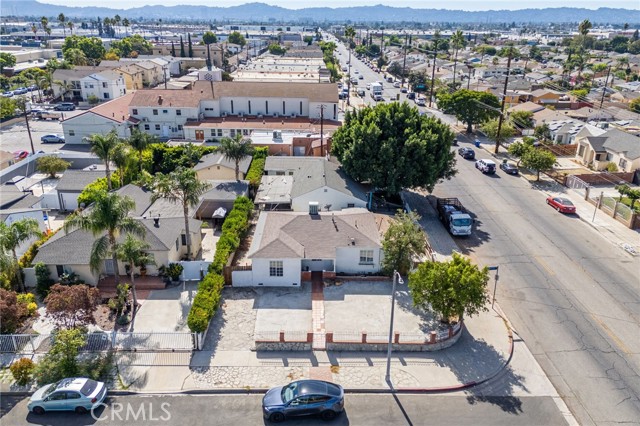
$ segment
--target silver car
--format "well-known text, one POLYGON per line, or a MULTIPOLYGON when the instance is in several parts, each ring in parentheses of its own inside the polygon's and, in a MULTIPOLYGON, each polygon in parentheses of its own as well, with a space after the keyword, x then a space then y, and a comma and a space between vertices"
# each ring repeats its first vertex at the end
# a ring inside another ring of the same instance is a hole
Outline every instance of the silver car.
POLYGON ((107 394, 107 389, 104 383, 86 378, 65 378, 56 383, 46 385, 37 390, 31 397, 27 407, 29 411, 39 415, 49 411, 74 411, 80 414, 86 413, 93 409, 98 407, 105 399, 107 394))

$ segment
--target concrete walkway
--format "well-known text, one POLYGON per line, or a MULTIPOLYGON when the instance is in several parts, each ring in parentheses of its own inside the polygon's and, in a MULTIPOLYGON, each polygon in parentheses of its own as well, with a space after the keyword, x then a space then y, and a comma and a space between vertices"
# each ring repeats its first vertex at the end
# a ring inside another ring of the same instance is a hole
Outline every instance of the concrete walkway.
POLYGON ((313 339, 312 346, 313 350, 325 350, 326 346, 325 313, 324 306, 324 283, 322 279, 322 272, 317 273, 313 271, 312 276, 312 321, 313 339))

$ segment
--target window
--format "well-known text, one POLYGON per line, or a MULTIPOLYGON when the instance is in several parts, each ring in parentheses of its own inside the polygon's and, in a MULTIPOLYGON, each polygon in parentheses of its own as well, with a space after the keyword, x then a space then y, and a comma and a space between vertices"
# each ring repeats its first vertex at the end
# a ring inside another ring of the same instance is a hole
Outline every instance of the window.
POLYGON ((166 110, 163 110, 163 114, 168 114, 168 110, 164 109, 166 110))
POLYGON ((285 115, 286 115, 286 105, 284 100, 282 103, 282 114, 285 115))
POLYGON ((222 137, 223 135, 223 131, 222 129, 218 129, 217 131, 217 135, 218 137, 222 137))
POLYGON ((181 110, 179 109, 176 110, 176 115, 179 116, 181 116, 181 110))
POLYGON ((623 169, 625 169, 627 164, 627 160, 622 158, 621 158, 618 165, 623 169))
POLYGON ((148 130, 146 131, 150 130, 150 125, 146 124, 144 126, 144 130, 148 130))
POLYGON ((251 100, 249 100, 248 103, 248 113, 250 114, 252 113, 251 106, 251 100))
POLYGON ((234 102, 232 99, 230 102, 231 110, 231 114, 235 113, 234 112, 234 102))
POLYGON ((360 250, 360 264, 373 264, 373 250, 360 250))
POLYGON ((110 98, 109 93, 105 93, 107 92, 103 93, 103 97, 104 99, 108 99, 110 98))
POLYGON ((235 129, 230 129, 230 137, 233 138, 235 137, 235 131, 236 133, 235 129))
POLYGON ((347 208, 354 208, 355 206, 355 204, 353 203, 348 203, 347 206, 347 208))
POLYGON ((80 394, 76 392, 71 391, 67 391, 66 394, 66 399, 78 399, 80 398, 80 394))
POLYGON ((186 234, 181 234, 181 242, 183 246, 186 246, 187 244, 186 238, 186 234))
POLYGON ((243 128, 242 133, 244 136, 248 136, 250 133, 248 129, 244 129, 243 128))
POLYGON ((182 125, 178 125, 178 130, 181 131, 183 130, 183 126, 182 125))
POLYGON ((302 115, 303 113, 303 105, 302 101, 300 101, 299 106, 299 114, 302 115))
POLYGON ((153 109, 152 114, 157 116, 158 115, 158 111, 157 109, 153 109))
POLYGON ((179 249, 179 239, 176 239, 175 243, 176 251, 180 250, 179 249))
POLYGON ((69 130, 69 136, 75 136, 75 130, 69 130))
POLYGON ((138 110, 136 109, 132 109, 132 115, 138 115, 138 110))
POLYGON ((216 135, 216 131, 215 129, 211 129, 210 132, 210 136, 215 137, 216 135))
POLYGON ((109 85, 105 82, 103 82, 102 85, 103 88, 107 88, 108 86, 109 85))
POLYGON ((56 265, 56 271, 58 276, 60 276, 64 274, 64 269, 63 265, 56 265))
POLYGON ((158 132, 161 128, 159 124, 156 124, 155 126, 155 130, 158 130, 158 132))
POLYGON ((276 276, 277 277, 282 277, 283 275, 283 261, 270 261, 269 266, 269 275, 272 277, 276 276))
POLYGON ((267 116, 269 114, 269 110, 268 101, 265 101, 265 108, 267 116))

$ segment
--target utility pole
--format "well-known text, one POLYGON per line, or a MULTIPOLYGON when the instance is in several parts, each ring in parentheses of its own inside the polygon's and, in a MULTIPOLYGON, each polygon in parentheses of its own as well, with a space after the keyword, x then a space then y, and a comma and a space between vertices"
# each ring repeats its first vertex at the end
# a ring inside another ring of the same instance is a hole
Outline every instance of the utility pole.
POLYGON ((321 157, 324 157, 324 153, 323 134, 323 127, 324 113, 325 105, 321 103, 320 107, 321 119, 320 117, 321 132, 320 136, 321 146, 321 157))
POLYGON ((407 54, 407 48, 408 34, 405 34, 404 56, 402 72, 401 87, 403 87, 404 89, 405 77, 406 64, 407 54))
POLYGON ((32 135, 30 129, 28 115, 30 111, 31 110, 27 108, 27 102, 25 98, 24 101, 24 114, 25 122, 29 138, 31 150, 31 154, 34 156, 35 152, 32 135))
POLYGON ((608 81, 611 69, 611 66, 609 66, 607 70, 607 74, 604 86, 603 87, 603 91, 600 103, 600 106, 599 115, 602 110, 604 100, 607 88, 608 81))
POLYGON ((435 72, 437 56, 438 46, 438 39, 434 39, 434 61, 432 71, 431 85, 429 103, 429 108, 431 108, 434 90, 435 82, 435 72))
POLYGON ((504 120, 504 112, 506 100, 508 83, 511 62, 512 56, 512 52, 513 46, 509 46, 509 51, 507 67, 507 73, 505 77, 505 80, 503 92, 503 96, 501 104, 500 114, 499 118, 497 131, 496 136, 496 143, 494 153, 498 155, 500 143, 500 135, 502 124, 504 120))

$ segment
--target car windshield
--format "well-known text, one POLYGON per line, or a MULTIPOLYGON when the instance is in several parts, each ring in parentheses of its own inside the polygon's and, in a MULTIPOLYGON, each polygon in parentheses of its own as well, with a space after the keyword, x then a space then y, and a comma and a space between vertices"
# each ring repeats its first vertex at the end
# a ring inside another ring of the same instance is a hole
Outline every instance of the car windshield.
POLYGON ((561 204, 567 206, 573 206, 572 202, 567 199, 558 199, 557 201, 561 204))
POLYGON ((98 382, 94 381, 95 380, 88 379, 80 390, 83 395, 88 396, 92 394, 98 386, 98 382))
POLYGON ((43 397, 45 397, 49 395, 59 388, 59 386, 63 383, 65 379, 64 379, 52 384, 43 394, 43 397))
POLYGON ((470 226, 471 224, 471 219, 467 218, 463 218, 459 219, 454 219, 452 222, 454 226, 470 226))
POLYGON ((282 392, 281 397, 284 403, 288 403, 289 402, 298 396, 299 391, 298 390, 298 383, 294 382, 283 388, 282 392))

